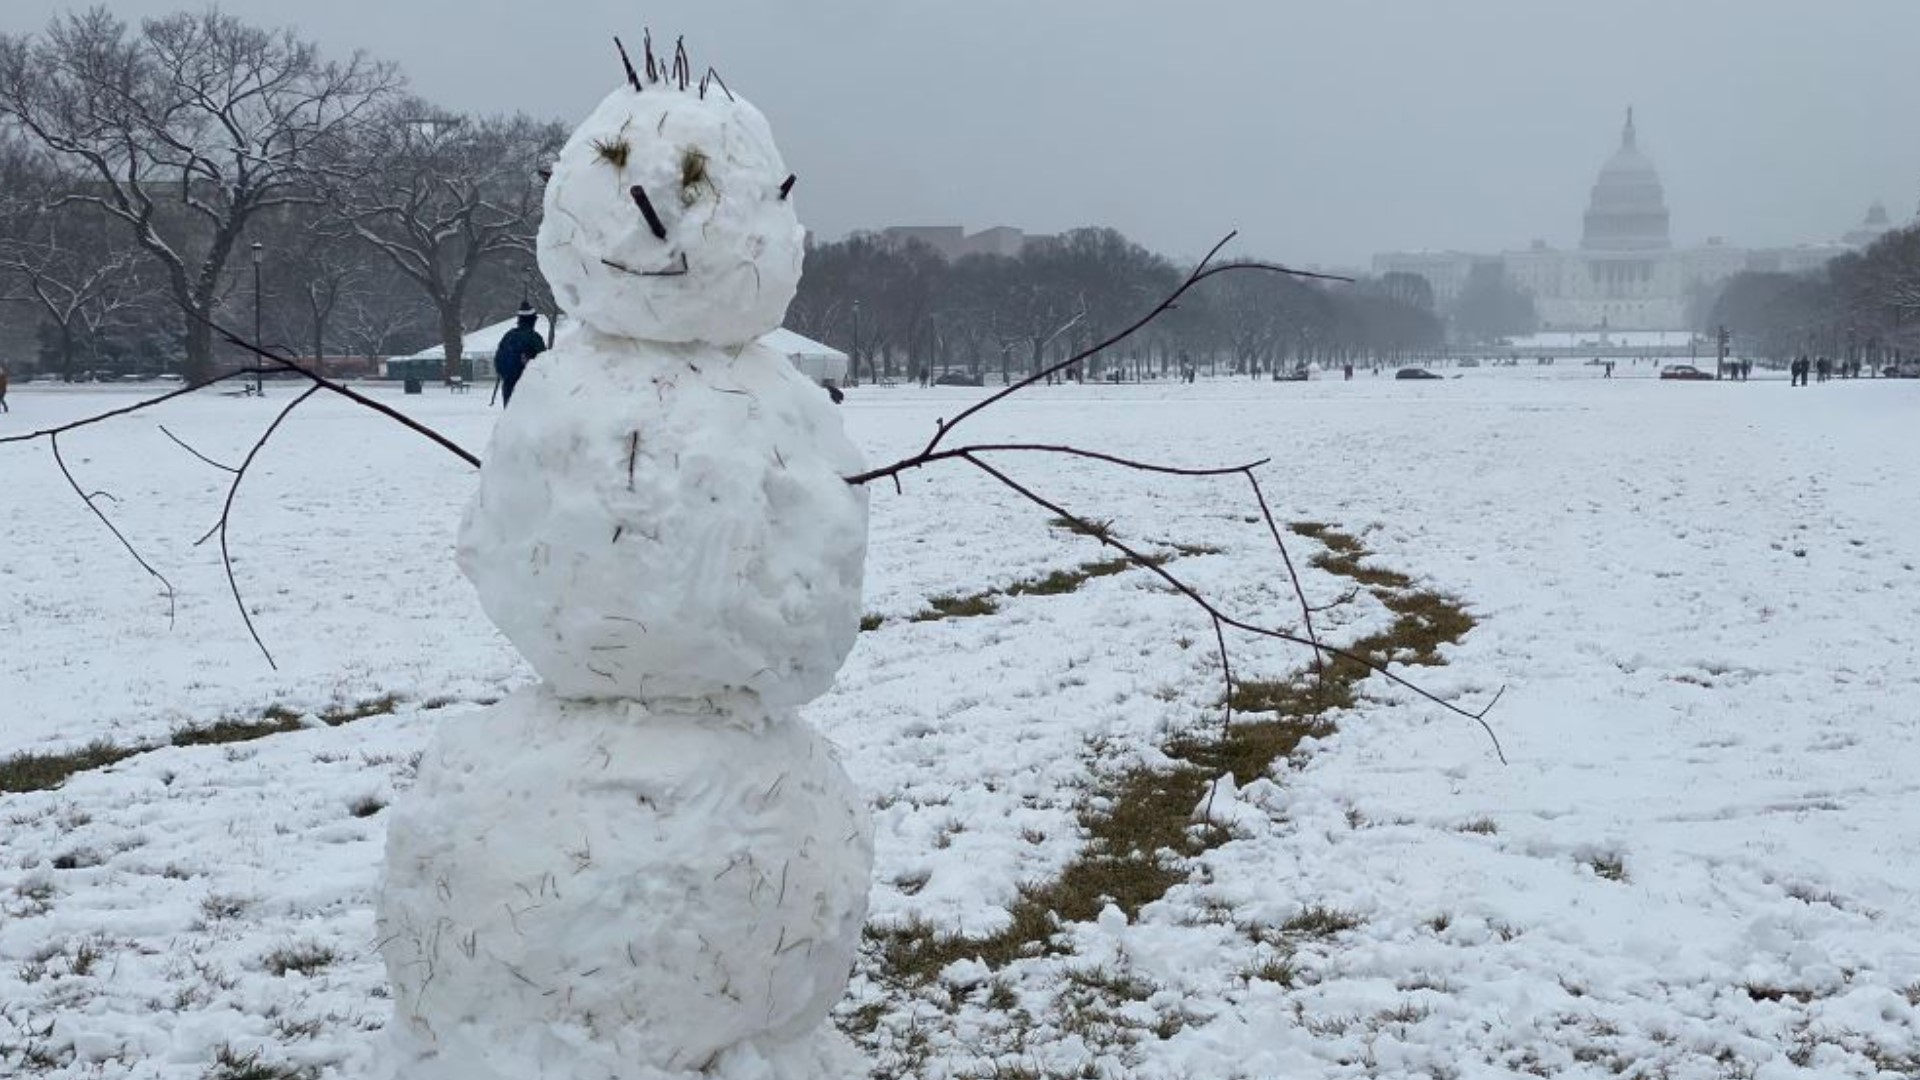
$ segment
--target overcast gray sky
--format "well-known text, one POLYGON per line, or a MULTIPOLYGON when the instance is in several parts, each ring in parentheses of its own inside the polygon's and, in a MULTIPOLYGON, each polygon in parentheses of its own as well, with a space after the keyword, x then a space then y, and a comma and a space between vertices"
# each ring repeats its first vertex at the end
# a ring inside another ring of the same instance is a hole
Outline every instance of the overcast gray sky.
MULTIPOLYGON (((401 64, 418 91, 450 108, 580 118, 621 77, 609 35, 686 34, 698 71, 710 63, 768 114, 792 169, 804 221, 824 236, 891 224, 1009 224, 1037 232, 1106 223, 1163 252, 1193 256, 1230 228, 1242 230, 1242 251, 1302 262, 1359 265, 1377 249, 1575 245, 1592 177, 1616 145, 1624 108, 1635 105, 1641 145, 1661 170, 1677 243, 1717 236, 1750 245, 1830 240, 1857 223, 1871 199, 1884 199, 1896 221, 1910 221, 1920 200, 1920 4, 1910 0, 1180 0, 655 0, 462 0, 245 0, 225 9, 261 24, 296 26, 333 53, 363 48, 401 64)), ((36 30, 70 3, 5 0, 0 31, 36 30)), ((129 20, 190 6, 165 0, 119 0, 106 6, 129 20)))

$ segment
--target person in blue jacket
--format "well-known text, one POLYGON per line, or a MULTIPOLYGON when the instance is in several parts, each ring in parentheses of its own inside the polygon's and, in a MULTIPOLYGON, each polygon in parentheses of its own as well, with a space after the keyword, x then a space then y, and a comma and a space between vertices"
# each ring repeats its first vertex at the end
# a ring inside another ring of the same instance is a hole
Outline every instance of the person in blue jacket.
POLYGON ((546 342, 534 328, 538 315, 529 303, 523 302, 517 312, 517 325, 505 334, 497 347, 494 362, 503 397, 503 406, 509 404, 515 387, 529 362, 546 348, 546 342))

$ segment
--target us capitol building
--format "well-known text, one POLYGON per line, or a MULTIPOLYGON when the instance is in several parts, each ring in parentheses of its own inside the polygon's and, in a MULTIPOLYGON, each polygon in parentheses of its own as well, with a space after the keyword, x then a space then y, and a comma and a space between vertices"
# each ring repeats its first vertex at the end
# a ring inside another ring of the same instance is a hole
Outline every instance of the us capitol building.
POLYGON ((1677 330, 1691 327, 1690 310, 1697 298, 1710 296, 1713 286, 1744 270, 1798 272, 1817 269, 1838 254, 1863 247, 1892 227, 1885 208, 1876 201, 1862 224, 1838 242, 1773 249, 1747 249, 1728 245, 1716 238, 1696 247, 1676 248, 1671 242, 1663 188, 1653 164, 1638 148, 1632 112, 1629 108, 1618 151, 1604 164, 1593 187, 1578 251, 1557 250, 1538 240, 1527 250, 1490 255, 1443 251, 1385 253, 1374 256, 1372 268, 1376 276, 1398 271, 1419 275, 1431 284, 1437 308, 1444 310, 1457 298, 1477 265, 1502 264, 1510 281, 1532 296, 1541 330, 1677 330))

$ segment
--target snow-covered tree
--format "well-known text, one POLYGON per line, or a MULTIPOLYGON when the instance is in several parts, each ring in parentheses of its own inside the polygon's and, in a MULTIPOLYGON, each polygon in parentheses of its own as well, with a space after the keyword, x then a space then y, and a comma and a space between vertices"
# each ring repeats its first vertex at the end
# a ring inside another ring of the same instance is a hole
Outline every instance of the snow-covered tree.
POLYGON ((521 116, 470 118, 449 115, 414 97, 388 102, 355 148, 350 178, 334 190, 333 206, 347 229, 386 259, 424 294, 436 313, 439 337, 445 350, 444 374, 450 378, 459 363, 467 306, 484 267, 531 254, 543 196, 537 172, 565 140, 562 126, 521 116))
POLYGON ((187 377, 202 380, 212 372, 213 318, 228 264, 251 218, 268 208, 317 200, 318 180, 399 80, 393 69, 357 53, 341 64, 324 60, 316 47, 289 30, 267 31, 213 9, 146 20, 137 33, 102 7, 59 17, 40 35, 0 35, 0 118, 85 175, 86 183, 64 197, 65 203, 92 206, 125 224, 140 249, 159 267, 180 314, 180 338, 187 377))

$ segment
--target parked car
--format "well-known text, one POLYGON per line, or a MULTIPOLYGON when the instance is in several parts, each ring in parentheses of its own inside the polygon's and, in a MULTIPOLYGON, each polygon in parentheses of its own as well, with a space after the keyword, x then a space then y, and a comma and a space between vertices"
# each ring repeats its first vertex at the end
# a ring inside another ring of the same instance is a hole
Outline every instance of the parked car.
POLYGON ((1883 367, 1882 376, 1888 378, 1897 378, 1920 379, 1920 363, 1912 362, 1898 364, 1891 364, 1883 367))
POLYGON ((1714 379, 1714 375, 1692 366, 1683 364, 1673 364, 1663 368, 1658 377, 1663 380, 1692 381, 1710 381, 1714 379))
POLYGON ((1457 361, 1458 368, 1477 368, 1481 366, 1481 361, 1474 358, 1462 358, 1457 361))
POLYGON ((963 372, 948 371, 934 379, 933 385, 940 386, 950 386, 979 387, 985 384, 981 377, 963 372))
POLYGON ((1444 377, 1424 368, 1409 367, 1400 369, 1396 373, 1395 378, 1401 380, 1438 380, 1444 377))

